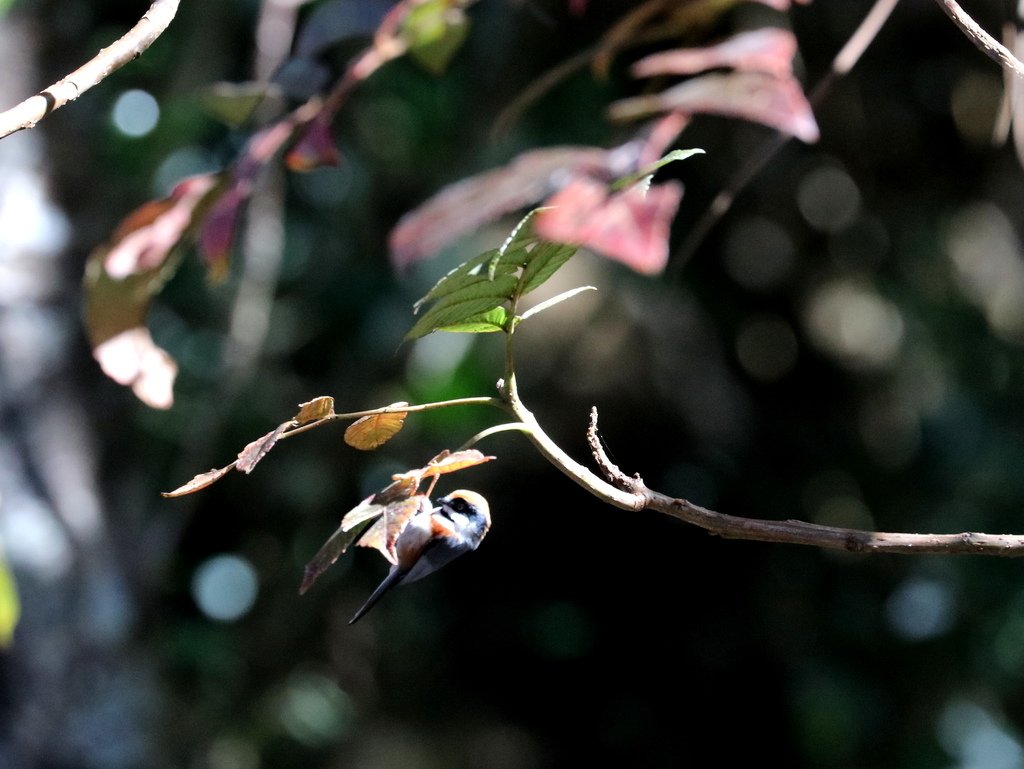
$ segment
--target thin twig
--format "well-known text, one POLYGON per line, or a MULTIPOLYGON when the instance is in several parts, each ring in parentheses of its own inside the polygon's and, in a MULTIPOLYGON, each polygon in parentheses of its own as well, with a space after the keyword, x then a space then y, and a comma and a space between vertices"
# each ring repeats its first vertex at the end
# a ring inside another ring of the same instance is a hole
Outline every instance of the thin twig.
POLYGON ((0 139, 23 129, 34 127, 38 122, 100 82, 121 67, 139 56, 163 33, 175 16, 180 0, 154 0, 139 22, 127 33, 111 45, 99 51, 94 57, 79 68, 39 93, 0 114, 0 139))
POLYGON ((995 61, 1014 72, 1019 77, 1024 77, 1024 64, 1005 46, 1000 43, 986 31, 968 14, 961 7, 955 0, 937 0, 938 4, 961 30, 978 48, 995 61))

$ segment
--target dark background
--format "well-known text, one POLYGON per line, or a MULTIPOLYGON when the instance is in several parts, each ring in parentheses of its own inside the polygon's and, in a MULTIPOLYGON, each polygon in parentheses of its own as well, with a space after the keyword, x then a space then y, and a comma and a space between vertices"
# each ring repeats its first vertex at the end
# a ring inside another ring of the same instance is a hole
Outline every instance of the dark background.
MULTIPOLYGON (((40 300, 62 342, 37 386, 14 389, 15 360, 2 365, 3 439, 12 451, 0 516, 24 611, 13 645, 0 661, 0 767, 68 767, 379 767, 732 766, 769 760, 790 767, 1024 767, 1024 598, 1017 561, 968 557, 850 556, 790 546, 719 540, 671 518, 607 508, 570 483, 512 432, 480 444, 498 460, 442 482, 441 492, 468 485, 490 498, 495 525, 481 549, 428 580, 396 591, 355 628, 345 623, 386 570, 369 550, 348 554, 300 599, 301 569, 346 511, 394 472, 417 465, 495 422, 492 412, 468 408, 411 416, 401 436, 371 455, 346 447, 337 426, 281 444, 249 477, 234 476, 181 501, 158 495, 219 464, 318 394, 333 394, 340 410, 493 393, 503 354, 497 336, 434 338, 400 345, 414 300, 458 261, 501 242, 516 217, 494 224, 401 276, 388 267, 385 237, 399 216, 448 183, 496 165, 533 146, 618 143, 628 135, 603 117, 610 100, 636 92, 622 56, 606 81, 582 70, 532 107, 503 139, 489 133, 500 110, 538 75, 597 39, 630 4, 593 2, 580 19, 555 2, 484 2, 470 9, 471 35, 443 78, 395 61, 364 84, 337 118, 342 167, 282 178, 284 248, 269 287, 270 328, 255 358, 233 358, 229 321, 245 274, 241 252, 226 284, 209 288, 201 265, 190 257, 153 306, 149 327, 182 366, 171 411, 150 411, 98 372, 81 329, 79 281, 85 258, 135 205, 168 192, 168 157, 195 172, 230 163, 247 134, 222 127, 202 110, 197 94, 212 82, 252 77, 257 0, 183 4, 172 26, 150 51, 33 131, 43 148, 38 165, 70 229, 51 276, 55 292, 40 300), (237 620, 217 621, 199 608, 193 586, 209 560, 226 554, 257 580, 256 603, 237 620), (116 98, 133 87, 157 97, 161 121, 143 138, 123 135, 110 120, 116 98), (18 541, 31 499, 56 512, 38 553, 18 541), (85 499, 99 511, 88 537, 66 515, 85 499), (87 471, 69 478, 63 451, 83 459, 87 471)), ((552 436, 583 462, 588 409, 596 404, 614 461, 655 488, 738 516, 803 519, 894 532, 1019 531, 1024 489, 1022 170, 1012 148, 990 142, 1002 76, 930 1, 906 0, 854 70, 817 108, 821 142, 786 145, 688 262, 653 280, 582 252, 548 292, 588 282, 594 291, 524 324, 518 347, 521 394, 552 436)), ((133 24, 145 3, 20 1, 0 21, 33 41, 36 72, 24 96, 68 71, 133 24)), ((736 121, 700 117, 676 144, 708 152, 665 171, 687 185, 672 243, 680 244, 706 205, 769 131, 736 121)), ((746 5, 723 18, 718 34, 764 23, 791 25, 801 44, 800 77, 817 83, 870 4, 820 1, 786 16, 746 5)), ((1002 21, 997 3, 976 3, 979 22, 995 32, 1002 21)), ((0 321, 33 298, 17 298, 0 308, 0 321)))

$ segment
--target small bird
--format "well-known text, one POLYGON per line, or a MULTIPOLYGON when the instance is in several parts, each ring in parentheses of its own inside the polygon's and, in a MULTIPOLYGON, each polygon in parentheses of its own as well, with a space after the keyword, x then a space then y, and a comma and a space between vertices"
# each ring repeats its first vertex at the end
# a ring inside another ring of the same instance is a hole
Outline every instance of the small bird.
POLYGON ((468 490, 457 490, 438 500, 438 507, 423 509, 411 518, 395 543, 397 561, 387 576, 348 623, 353 624, 368 612, 389 589, 403 582, 412 582, 433 573, 462 554, 476 549, 489 529, 491 521, 488 503, 481 494, 468 490))

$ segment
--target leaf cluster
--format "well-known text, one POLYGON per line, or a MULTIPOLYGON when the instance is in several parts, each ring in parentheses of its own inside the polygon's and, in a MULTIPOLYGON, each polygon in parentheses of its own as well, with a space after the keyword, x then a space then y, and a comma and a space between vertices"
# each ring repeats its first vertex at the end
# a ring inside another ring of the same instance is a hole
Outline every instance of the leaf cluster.
POLYGON ((441 278, 428 293, 415 304, 414 311, 418 312, 426 303, 431 305, 405 336, 407 340, 417 339, 436 331, 482 333, 503 331, 509 333, 522 320, 589 287, 570 290, 521 315, 515 314, 520 299, 541 286, 578 251, 578 246, 546 240, 537 235, 532 225, 535 209, 522 219, 501 247, 486 251, 463 263, 441 278))

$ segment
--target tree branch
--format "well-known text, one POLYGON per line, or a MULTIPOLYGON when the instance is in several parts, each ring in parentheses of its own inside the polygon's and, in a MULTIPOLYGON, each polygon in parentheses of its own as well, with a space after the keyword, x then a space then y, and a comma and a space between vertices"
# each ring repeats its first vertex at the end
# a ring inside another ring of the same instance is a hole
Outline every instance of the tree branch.
MULTIPOLYGON (((744 518, 709 510, 683 499, 671 497, 646 488, 639 476, 627 476, 609 460, 597 433, 597 411, 595 407, 591 412, 587 436, 595 461, 612 485, 631 494, 636 501, 632 507, 655 510, 703 528, 712 534, 725 538, 817 546, 826 549, 854 552, 916 554, 927 553, 995 555, 1009 557, 1024 557, 1024 535, 993 535, 971 532, 952 534, 925 534, 878 532, 827 526, 796 520, 776 521, 744 518)), ((610 504, 619 504, 617 497, 606 499, 610 504)))
POLYGON ((179 6, 179 0, 154 0, 139 22, 126 34, 108 47, 101 50, 94 57, 79 68, 39 93, 0 114, 0 139, 23 129, 34 127, 38 122, 103 80, 119 68, 141 55, 164 31, 173 19, 179 6))
POLYGON ((1006 47, 1000 43, 981 27, 970 15, 965 12, 955 0, 937 0, 938 4, 969 39, 982 51, 991 58, 1013 72, 1019 77, 1024 77, 1024 64, 1006 47))

